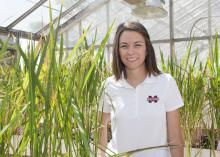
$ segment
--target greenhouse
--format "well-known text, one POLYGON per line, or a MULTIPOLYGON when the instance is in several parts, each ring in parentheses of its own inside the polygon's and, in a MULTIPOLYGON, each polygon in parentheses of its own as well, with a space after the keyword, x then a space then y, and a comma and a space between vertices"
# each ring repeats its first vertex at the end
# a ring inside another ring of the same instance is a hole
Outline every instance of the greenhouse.
POLYGON ((10 156, 23 157, 115 157, 220 157, 220 52, 219 48, 220 28, 220 0, 74 0, 0 0, 0 157, 6 157, 10 156))

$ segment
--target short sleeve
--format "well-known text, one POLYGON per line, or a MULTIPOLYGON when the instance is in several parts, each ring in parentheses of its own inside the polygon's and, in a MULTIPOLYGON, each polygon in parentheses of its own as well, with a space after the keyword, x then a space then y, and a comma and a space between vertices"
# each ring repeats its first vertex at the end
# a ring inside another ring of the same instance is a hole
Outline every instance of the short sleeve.
POLYGON ((110 99, 107 93, 107 88, 106 90, 107 86, 107 83, 105 82, 102 87, 101 97, 100 98, 98 107, 98 111, 104 112, 106 113, 110 113, 111 109, 111 104, 110 106, 111 102, 110 99))
POLYGON ((165 107, 167 112, 170 111, 176 110, 177 109, 183 106, 184 105, 180 92, 176 83, 176 82, 172 76, 170 76, 168 82, 168 87, 167 92, 165 98, 165 107))

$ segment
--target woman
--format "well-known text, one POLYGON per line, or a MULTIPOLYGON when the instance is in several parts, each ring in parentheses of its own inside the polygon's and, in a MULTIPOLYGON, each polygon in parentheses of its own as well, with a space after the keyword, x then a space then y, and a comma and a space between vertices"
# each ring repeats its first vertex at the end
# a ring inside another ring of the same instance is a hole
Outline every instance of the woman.
MULTIPOLYGON (((116 153, 122 153, 144 148, 161 146, 164 145, 168 145, 171 147, 163 147, 135 152, 130 156, 135 157, 183 157, 183 140, 179 120, 179 114, 178 109, 184 105, 179 91, 175 81, 169 74, 165 74, 160 71, 157 66, 155 57, 155 53, 151 43, 150 38, 146 29, 143 25, 137 22, 127 22, 119 25, 117 29, 113 46, 113 72, 114 76, 107 78, 101 100, 99 109, 100 113, 102 127, 100 131, 100 135, 99 146, 104 150, 108 147, 111 150, 116 153), (111 121, 112 138, 107 147, 107 123, 111 121)), ((105 157, 105 153, 100 150, 99 157, 105 157)))

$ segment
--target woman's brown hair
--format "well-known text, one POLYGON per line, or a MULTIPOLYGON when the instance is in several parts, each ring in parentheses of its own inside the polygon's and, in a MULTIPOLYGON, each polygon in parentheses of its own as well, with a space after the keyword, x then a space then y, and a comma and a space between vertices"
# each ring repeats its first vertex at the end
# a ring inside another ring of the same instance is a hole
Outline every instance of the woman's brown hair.
POLYGON ((145 67, 149 76, 152 74, 155 75, 161 74, 161 72, 158 68, 156 63, 156 59, 154 49, 150 40, 149 34, 148 33, 146 29, 141 23, 137 22, 126 22, 119 25, 116 32, 114 41, 113 46, 113 60, 112 65, 113 73, 115 76, 116 80, 120 79, 122 76, 122 72, 124 75, 126 79, 126 72, 125 67, 121 60, 119 53, 119 42, 121 34, 125 31, 134 31, 140 33, 144 38, 146 45, 146 51, 147 55, 145 61, 145 67))

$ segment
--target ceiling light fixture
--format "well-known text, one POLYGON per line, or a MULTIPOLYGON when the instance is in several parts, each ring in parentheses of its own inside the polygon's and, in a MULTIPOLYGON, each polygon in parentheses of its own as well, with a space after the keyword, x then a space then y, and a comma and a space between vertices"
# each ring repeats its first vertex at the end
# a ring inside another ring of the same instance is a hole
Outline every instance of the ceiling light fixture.
POLYGON ((144 19, 161 18, 166 17, 168 13, 167 12, 163 7, 162 3, 166 4, 164 0, 123 0, 127 3, 132 6, 132 10, 131 14, 141 18, 144 19))

